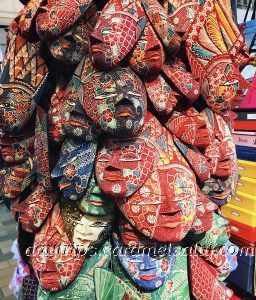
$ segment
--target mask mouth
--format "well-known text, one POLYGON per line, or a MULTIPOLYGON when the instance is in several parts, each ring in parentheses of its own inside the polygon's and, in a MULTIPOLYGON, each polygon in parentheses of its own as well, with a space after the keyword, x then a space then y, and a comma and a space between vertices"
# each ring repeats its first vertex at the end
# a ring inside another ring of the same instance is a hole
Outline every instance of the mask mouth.
POLYGON ((122 98, 115 106, 115 117, 129 117, 134 118, 135 116, 134 110, 134 106, 132 101, 126 98, 122 98))
POLYGON ((141 274, 140 279, 147 281, 151 281, 157 278, 158 276, 155 274, 148 274, 150 275, 143 274, 145 275, 142 275, 141 274))

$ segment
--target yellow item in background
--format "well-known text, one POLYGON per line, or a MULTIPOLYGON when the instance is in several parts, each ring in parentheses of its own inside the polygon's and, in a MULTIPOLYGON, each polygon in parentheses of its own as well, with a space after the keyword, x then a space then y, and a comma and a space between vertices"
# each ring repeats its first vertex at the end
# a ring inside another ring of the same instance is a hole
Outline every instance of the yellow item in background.
POLYGON ((256 178, 256 162, 254 162, 243 160, 238 160, 238 173, 242 176, 244 176, 252 178, 256 178))
POLYGON ((243 192, 252 195, 256 195, 256 179, 243 176, 241 176, 238 181, 237 187, 237 191, 243 192))
POLYGON ((228 204, 226 205, 221 207, 221 210, 223 214, 225 217, 236 221, 247 225, 252 227, 256 227, 256 212, 232 205, 233 204, 228 204))
POLYGON ((253 212, 256 212, 256 196, 254 195, 252 195, 238 191, 236 191, 236 193, 232 198, 229 203, 229 204, 237 206, 242 208, 247 209, 253 212))

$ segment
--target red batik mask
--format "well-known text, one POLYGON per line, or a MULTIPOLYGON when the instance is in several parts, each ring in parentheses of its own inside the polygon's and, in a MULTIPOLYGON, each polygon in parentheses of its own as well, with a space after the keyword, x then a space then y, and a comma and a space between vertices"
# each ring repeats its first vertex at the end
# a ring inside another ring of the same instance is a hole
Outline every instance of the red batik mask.
POLYGON ((101 72, 93 71, 83 82, 83 88, 82 105, 87 115, 96 123, 97 127, 108 134, 119 137, 128 137, 136 134, 143 125, 147 107, 147 100, 145 88, 142 82, 136 74, 129 68, 122 68, 107 72, 101 72))
POLYGON ((170 119, 166 122, 165 126, 178 138, 187 144, 198 147, 203 148, 210 145, 213 141, 213 132, 207 128, 206 122, 203 116, 197 112, 195 108, 190 108, 185 111, 181 112, 175 111, 170 119))
POLYGON ((184 162, 176 160, 172 160, 170 164, 158 168, 147 180, 137 192, 125 201, 121 201, 117 203, 118 207, 130 222, 134 226, 142 233, 150 238, 163 243, 176 243, 181 241, 186 235, 190 229, 194 218, 197 197, 196 192, 196 181, 192 172, 184 162))
POLYGON ((129 0, 124 2, 120 0, 115 1, 110 0, 104 8, 94 30, 91 35, 91 54, 93 62, 98 69, 109 69, 115 66, 123 60, 129 53, 135 45, 138 40, 139 39, 146 24, 146 17, 141 5, 140 1, 129 0))
POLYGON ((14 209, 20 213, 19 217, 19 221, 22 227, 22 229, 28 232, 35 232, 41 227, 43 223, 46 219, 56 200, 56 193, 51 192, 47 192, 41 185, 38 185, 32 193, 28 196, 29 197, 22 202, 14 209))
POLYGON ((36 29, 40 39, 45 40, 51 40, 55 39, 60 36, 63 32, 67 31, 82 15, 86 13, 91 4, 92 0, 48 0, 48 5, 41 7, 41 13, 37 16, 36 23, 36 29))
POLYGON ((176 32, 174 27, 171 23, 168 16, 165 12, 163 8, 159 3, 157 0, 141 0, 147 15, 150 21, 161 41, 165 46, 167 51, 170 56, 174 57, 179 50, 180 48, 181 39, 177 33, 176 32))
POLYGON ((155 109, 160 115, 166 115, 170 114, 173 110, 173 109, 177 104, 180 97, 180 96, 176 91, 175 92, 171 86, 160 73, 159 75, 155 80, 146 82, 145 81, 145 85, 149 98, 155 109))
POLYGON ((34 269, 40 285, 47 291, 58 291, 66 288, 77 276, 83 264, 85 257, 76 252, 68 238, 67 234, 65 232, 63 221, 60 214, 59 206, 57 203, 49 216, 45 224, 41 227, 40 231, 36 234, 33 248, 32 265, 34 269))
POLYGON ((200 86, 198 82, 197 82, 192 74, 186 70, 186 67, 179 58, 176 57, 174 60, 165 63, 163 68, 163 72, 177 89, 182 94, 187 98, 189 102, 193 103, 197 100, 200 94, 200 86))
POLYGON ((154 31, 154 30, 149 22, 147 22, 146 26, 131 55, 129 59, 129 64, 134 71, 139 75, 152 79, 152 78, 156 78, 162 69, 165 58, 164 50, 162 45, 154 31))
POLYGON ((229 300, 233 296, 233 292, 229 288, 225 287, 225 285, 218 281, 219 274, 217 270, 208 263, 201 257, 195 252, 189 255, 189 262, 191 289, 192 293, 196 299, 202 300, 205 299, 214 299, 218 300, 225 299, 229 300))
POLYGON ((231 101, 235 98, 237 91, 248 87, 248 84, 241 75, 237 66, 237 62, 233 62, 233 58, 244 45, 244 39, 234 22, 231 15, 227 15, 225 6, 222 1, 218 1, 206 0, 204 6, 202 6, 188 30, 189 33, 187 38, 186 49, 189 62, 193 75, 200 80, 201 94, 213 111, 218 113, 230 109, 231 101))

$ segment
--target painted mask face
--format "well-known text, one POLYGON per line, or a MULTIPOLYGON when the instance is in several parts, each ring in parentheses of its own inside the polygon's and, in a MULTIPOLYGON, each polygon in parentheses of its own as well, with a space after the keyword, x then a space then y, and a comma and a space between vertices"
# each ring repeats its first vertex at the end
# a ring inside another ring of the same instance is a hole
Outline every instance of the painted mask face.
POLYGON ((128 0, 128 1, 119 0, 117 1, 109 1, 104 8, 98 21, 91 35, 91 54, 93 62, 98 69, 108 69, 112 68, 122 61, 125 58, 135 45, 139 38, 146 24, 146 17, 139 1, 128 0))
POLYGON ((180 96, 177 92, 174 91, 170 85, 160 73, 159 75, 155 80, 147 82, 145 82, 145 85, 149 98, 155 109, 160 115, 167 115, 171 113, 173 109, 176 105, 180 96))
POLYGON ((195 17, 195 18, 188 30, 189 33, 186 42, 186 50, 192 73, 200 80, 200 93, 214 112, 219 113, 230 109, 231 102, 236 95, 238 90, 248 87, 248 83, 243 79, 239 70, 235 65, 232 58, 236 56, 237 50, 243 46, 244 42, 240 32, 230 16, 226 12, 226 8, 222 2, 213 1, 207 0, 195 17))
POLYGON ((125 69, 119 69, 108 72, 93 72, 83 84, 83 89, 84 93, 83 98, 83 107, 88 116, 96 123, 97 127, 101 129, 108 134, 120 137, 121 136, 130 136, 136 134, 143 124, 147 106, 147 101, 146 92, 143 84, 136 74, 127 68, 125 69))
MULTIPOLYGON (((149 292, 153 291, 157 289, 164 284, 167 277, 171 272, 174 266, 176 259, 173 247, 171 247, 169 253, 164 255, 158 257, 152 253, 143 253, 143 251, 140 253, 134 253, 127 248, 123 247, 122 249, 123 245, 116 232, 113 235, 114 246, 124 250, 125 249, 129 251, 122 253, 122 251, 118 251, 118 257, 121 264, 124 268, 136 286, 138 286, 145 291, 149 292)), ((163 248, 168 252, 168 247, 166 244, 163 248)), ((158 247, 161 248, 161 246, 158 247)))
POLYGON ((94 172, 90 179, 90 180, 86 194, 81 200, 79 204, 79 207, 81 211, 82 212, 89 215, 94 216, 105 216, 113 213, 115 208, 114 202, 110 199, 107 198, 102 192, 95 178, 94 172))
POLYGON ((164 50, 162 45, 152 27, 148 21, 146 26, 132 53, 130 58, 129 63, 131 67, 137 74, 152 79, 157 77, 161 70, 165 59, 164 50))
POLYGON ((65 226, 67 234, 69 238, 73 243, 74 248, 81 252, 87 253, 90 250, 96 249, 105 242, 105 240, 109 232, 113 218, 113 215, 101 216, 91 216, 83 213, 79 210, 78 205, 74 202, 67 202, 61 204, 61 212, 62 216, 65 226))
POLYGON ((63 129, 68 137, 75 140, 86 141, 91 141, 96 139, 100 134, 100 130, 97 130, 96 126, 92 121, 86 114, 79 100, 82 88, 81 78, 83 75, 83 70, 89 68, 90 68, 91 64, 89 60, 85 58, 78 66, 73 76, 66 89, 63 101, 63 106, 61 112, 60 111, 61 116, 63 129))
POLYGON ((37 16, 36 23, 36 29, 39 36, 41 40, 51 40, 55 39, 60 36, 63 32, 67 31, 82 15, 86 13, 91 4, 92 0, 59 0, 61 1, 49 0, 46 6, 41 7, 41 13, 37 16))
POLYGON ((62 146, 61 153, 58 162, 51 175, 53 179, 54 178, 59 178, 58 185, 61 191, 64 198, 72 200, 77 200, 84 196, 93 168, 95 156, 96 156, 97 144, 95 141, 93 142, 82 143, 67 139, 62 146))
POLYGON ((82 59, 84 57, 88 54, 89 50, 89 37, 92 30, 96 23, 96 19, 95 17, 88 21, 82 19, 65 34, 56 40, 52 42, 48 43, 49 50, 54 58, 61 63, 71 65, 79 63, 82 59))
POLYGON ((82 299, 86 297, 87 299, 91 299, 95 298, 94 270, 95 269, 107 268, 110 263, 111 257, 111 244, 107 241, 99 251, 85 260, 83 265, 78 275, 72 283, 64 290, 56 292, 48 292, 43 289, 39 285, 38 299, 44 300, 48 300, 75 299, 82 299))
POLYGON ((65 232, 65 228, 60 214, 59 205, 57 204, 48 217, 46 222, 35 236, 35 239, 33 248, 32 265, 34 269, 40 285, 47 291, 58 291, 66 288, 77 276, 83 264, 85 257, 76 252, 68 238, 67 234, 65 232))
POLYGON ((7 55, 5 59, 5 64, 0 83, 0 95, 1 99, 0 104, 0 126, 3 131, 14 134, 20 131, 24 125, 28 123, 34 111, 37 102, 44 87, 44 83, 47 76, 48 70, 43 59, 39 53, 40 43, 30 43, 20 36, 14 36, 10 42, 7 55), (31 58, 28 61, 27 57, 31 58))
POLYGON ((182 113, 175 111, 172 116, 165 125, 174 135, 187 144, 202 148, 209 146, 213 141, 213 135, 212 131, 207 129, 207 124, 203 116, 198 113, 195 108, 190 108, 182 113))
POLYGON ((46 219, 56 200, 56 195, 51 192, 46 192, 44 188, 39 184, 34 191, 28 196, 28 198, 23 201, 16 207, 16 211, 20 212, 19 219, 22 229, 28 232, 35 232, 41 227, 43 223, 46 219))
POLYGON ((134 139, 117 141, 107 141, 104 147, 98 151, 96 162, 96 176, 100 187, 106 196, 114 199, 123 199, 130 196, 138 190, 143 184, 150 174, 152 174, 154 166, 154 157, 157 153, 155 149, 143 139, 138 138, 134 139))

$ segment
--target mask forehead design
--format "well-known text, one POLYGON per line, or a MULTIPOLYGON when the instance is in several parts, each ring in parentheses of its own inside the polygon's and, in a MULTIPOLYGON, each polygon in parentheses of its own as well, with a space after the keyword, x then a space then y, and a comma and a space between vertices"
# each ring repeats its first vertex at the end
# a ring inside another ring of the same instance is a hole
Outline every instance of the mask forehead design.
POLYGON ((95 141, 82 143, 67 139, 63 144, 58 162, 51 175, 53 179, 54 178, 59 178, 58 185, 65 199, 76 200, 81 198, 85 194, 87 187, 93 168, 97 147, 97 142, 95 141))
POLYGON ((142 7, 140 1, 127 0, 129 1, 117 0, 119 1, 109 1, 104 8, 98 21, 91 35, 91 54, 93 62, 98 69, 109 69, 115 66, 125 58, 136 44, 146 24, 146 18, 142 7))
POLYGON ((33 248, 32 265, 34 269, 40 285, 47 291, 57 291, 66 288, 77 276, 83 264, 85 257, 76 253, 76 252, 68 238, 65 232, 63 221, 60 214, 59 206, 57 203, 48 218, 46 222, 35 236, 35 240, 33 248))
POLYGON ((136 134, 143 124, 147 106, 146 92, 143 84, 137 75, 128 68, 123 69, 119 69, 108 72, 92 72, 83 82, 83 99, 82 101, 83 107, 88 116, 96 123, 97 127, 101 129, 108 134, 120 137, 121 136, 130 136, 136 134))

